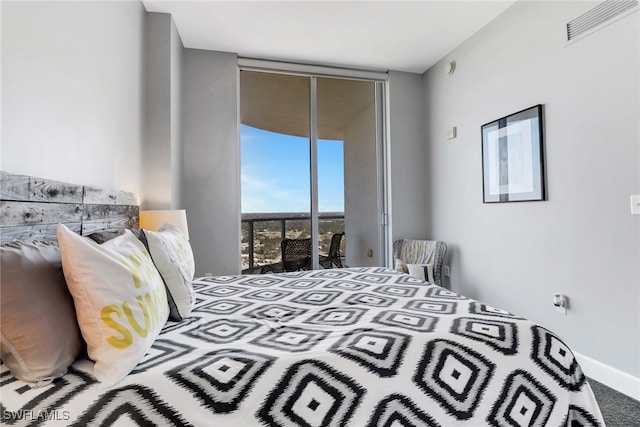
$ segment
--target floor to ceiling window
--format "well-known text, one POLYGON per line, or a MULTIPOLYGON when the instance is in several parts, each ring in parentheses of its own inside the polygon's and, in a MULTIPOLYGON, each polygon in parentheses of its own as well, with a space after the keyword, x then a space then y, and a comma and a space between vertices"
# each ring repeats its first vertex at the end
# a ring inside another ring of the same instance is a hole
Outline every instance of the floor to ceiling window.
POLYGON ((280 243, 283 238, 312 238, 316 243, 313 258, 328 251, 331 238, 336 233, 347 232, 341 246, 346 262, 355 265, 379 265, 382 261, 380 250, 380 185, 378 152, 379 128, 376 104, 376 83, 368 81, 243 70, 240 79, 241 132, 242 268, 245 273, 258 272, 263 267, 280 261, 280 243))

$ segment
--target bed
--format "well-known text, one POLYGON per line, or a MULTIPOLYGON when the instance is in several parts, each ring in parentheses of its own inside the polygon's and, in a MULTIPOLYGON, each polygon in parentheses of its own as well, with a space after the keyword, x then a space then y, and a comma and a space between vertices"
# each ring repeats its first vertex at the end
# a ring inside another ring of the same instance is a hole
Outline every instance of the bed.
MULTIPOLYGON (((63 376, 37 388, 16 378, 5 364, 0 365, 0 407, 3 425, 38 425, 279 426, 603 426, 603 419, 587 380, 570 349, 554 333, 526 319, 384 267, 366 267, 243 276, 219 276, 195 278, 192 282, 194 299, 192 311, 180 321, 166 321, 148 351, 128 375, 109 387, 95 379, 94 364, 85 354, 77 358, 63 376)), ((135 225, 135 218, 123 222, 135 225)))

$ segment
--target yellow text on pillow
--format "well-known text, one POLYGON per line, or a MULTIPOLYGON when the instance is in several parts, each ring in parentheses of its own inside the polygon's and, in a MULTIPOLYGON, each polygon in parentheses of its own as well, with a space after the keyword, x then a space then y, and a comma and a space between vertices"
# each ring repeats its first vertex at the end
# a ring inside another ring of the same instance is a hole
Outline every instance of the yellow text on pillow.
MULTIPOLYGON (((107 342, 114 347, 121 350, 127 348, 133 343, 134 336, 131 330, 144 339, 161 320, 160 315, 161 309, 166 302, 162 294, 166 292, 163 287, 157 287, 152 291, 136 297, 136 301, 131 304, 138 305, 144 317, 144 326, 141 326, 135 317, 129 301, 124 301, 118 304, 110 304, 101 309, 101 320, 108 327, 119 333, 121 337, 113 336, 107 337, 107 342), (115 314, 118 320, 126 321, 126 323, 120 323, 111 316, 115 314)), ((121 261, 131 274, 136 288, 140 288, 142 283, 152 281, 155 273, 150 258, 145 262, 144 258, 149 258, 147 254, 142 252, 130 253, 128 259, 120 256, 121 261)))

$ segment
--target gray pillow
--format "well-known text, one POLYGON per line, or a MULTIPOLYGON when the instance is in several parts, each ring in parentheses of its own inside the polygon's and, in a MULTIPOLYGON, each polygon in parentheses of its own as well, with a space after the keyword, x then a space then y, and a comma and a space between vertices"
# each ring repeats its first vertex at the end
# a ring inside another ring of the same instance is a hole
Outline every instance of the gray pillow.
POLYGON ((56 378, 63 376, 84 346, 77 322, 73 301, 66 284, 62 270, 60 250, 56 242, 31 241, 33 242, 12 242, 0 246, 0 330, 1 336, 0 347, 2 359, 14 376, 35 386, 46 385, 56 378))
POLYGON ((123 233, 116 231, 101 231, 99 232, 95 232, 86 236, 94 241, 99 244, 101 244, 116 237, 117 237, 123 233))
MULTIPOLYGON (((117 231, 100 231, 92 233, 84 237, 87 237, 99 244, 105 243, 105 242, 110 240, 123 234, 125 230, 122 229, 117 231)), ((146 247, 147 245, 143 238, 143 234, 141 233, 141 229, 137 228, 133 228, 135 229, 130 229, 138 239, 142 240, 146 247)))

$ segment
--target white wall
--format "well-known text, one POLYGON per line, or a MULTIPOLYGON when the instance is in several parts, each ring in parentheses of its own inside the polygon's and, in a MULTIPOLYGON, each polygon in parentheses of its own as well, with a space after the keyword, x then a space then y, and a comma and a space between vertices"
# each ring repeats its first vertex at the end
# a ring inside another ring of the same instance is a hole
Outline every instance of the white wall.
POLYGON ((142 132, 142 57, 144 9, 140 2, 2 2, 1 27, 2 90, 2 140, 0 148, 0 169, 8 172, 38 176, 63 181, 131 191, 141 193, 140 167, 142 132))
POLYGON ((241 230, 240 197, 238 89, 239 79, 236 54, 190 49, 185 49, 183 53, 182 88, 182 144, 183 148, 182 201, 187 213, 191 242, 195 256, 196 274, 201 275, 208 273, 216 275, 239 274, 241 270, 240 250, 241 230))
MULTIPOLYGON (((345 204, 346 264, 350 266, 375 266, 381 263, 380 259, 378 237, 379 230, 377 182, 376 137, 375 109, 373 105, 356 116, 343 131, 344 142, 345 172, 344 178, 345 204), (368 249, 372 251, 372 257, 367 256, 368 249)), ((372 89, 375 84, 371 83, 372 89)))
POLYGON ((595 2, 517 2, 424 75, 429 163, 430 225, 434 237, 446 241, 452 250, 452 289, 540 322, 563 337, 574 350, 637 379, 640 375, 640 216, 630 216, 629 195, 640 193, 639 94, 639 12, 568 46, 565 40, 565 24, 597 4, 595 2), (483 205, 480 125, 539 103, 545 104, 548 201, 483 205), (566 316, 556 313, 551 303, 554 291, 568 295, 571 308, 566 316), (445 76, 444 65, 452 59, 458 64, 454 75, 445 76), (457 125, 458 139, 445 140, 447 128, 457 125))

